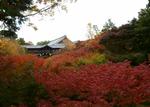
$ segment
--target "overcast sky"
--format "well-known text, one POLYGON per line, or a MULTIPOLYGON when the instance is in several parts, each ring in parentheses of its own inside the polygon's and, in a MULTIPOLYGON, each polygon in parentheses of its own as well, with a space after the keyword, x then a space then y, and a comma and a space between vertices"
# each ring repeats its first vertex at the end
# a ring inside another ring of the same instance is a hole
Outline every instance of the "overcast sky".
POLYGON ((99 29, 103 28, 102 27, 108 19, 111 19, 113 23, 117 26, 119 26, 126 23, 131 20, 135 17, 137 17, 140 10, 140 9, 145 8, 145 7, 148 2, 148 0, 78 0, 78 2, 68 5, 68 12, 57 11, 55 16, 54 17, 46 16, 48 17, 43 17, 43 20, 38 16, 31 17, 31 22, 35 23, 35 27, 36 25, 38 29, 36 32, 32 27, 27 26, 26 22, 23 26, 22 26, 20 31, 18 32, 18 36, 24 38, 26 42, 27 41, 32 41, 34 44, 39 41, 50 40, 60 37, 64 35, 68 35, 66 36, 73 41, 79 40, 83 40, 87 39, 87 25, 88 23, 92 23, 94 25, 98 25, 99 29))

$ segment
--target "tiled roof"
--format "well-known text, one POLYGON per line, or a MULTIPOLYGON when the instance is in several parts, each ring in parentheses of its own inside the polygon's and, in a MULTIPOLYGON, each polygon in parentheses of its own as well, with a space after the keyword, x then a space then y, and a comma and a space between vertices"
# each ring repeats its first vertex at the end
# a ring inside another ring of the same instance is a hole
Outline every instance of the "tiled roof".
POLYGON ((62 36, 62 37, 56 39, 49 42, 48 45, 49 46, 53 45, 54 44, 59 44, 59 42, 61 42, 64 38, 65 40, 66 36, 62 36))
POLYGON ((22 47, 29 49, 34 49, 37 48, 35 49, 46 47, 44 46, 48 46, 52 48, 65 48, 65 44, 59 42, 61 42, 64 38, 65 40, 66 36, 63 36, 61 37, 51 41, 46 45, 23 45, 22 47))
POLYGON ((46 45, 22 45, 22 47, 27 48, 31 48, 29 49, 36 48, 42 48, 46 45))
POLYGON ((54 44, 49 47, 53 48, 63 48, 67 47, 63 44, 54 44))

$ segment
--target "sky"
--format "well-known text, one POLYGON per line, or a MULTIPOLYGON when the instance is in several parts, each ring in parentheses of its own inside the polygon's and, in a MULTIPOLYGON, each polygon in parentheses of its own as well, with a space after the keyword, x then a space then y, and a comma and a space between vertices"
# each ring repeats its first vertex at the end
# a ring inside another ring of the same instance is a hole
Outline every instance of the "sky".
POLYGON ((56 9, 55 15, 52 17, 48 16, 44 16, 42 17, 38 15, 34 16, 35 17, 30 17, 30 21, 38 28, 38 30, 34 30, 33 28, 28 26, 27 23, 23 24, 21 28, 18 32, 18 37, 20 38, 24 38, 26 42, 30 41, 34 43, 35 44, 40 41, 48 40, 52 40, 62 36, 67 35, 68 38, 73 41, 81 40, 85 40, 88 39, 88 30, 87 25, 88 23, 92 23, 93 25, 97 25, 100 30, 101 30, 103 26, 108 19, 112 19, 110 20, 117 26, 119 26, 126 23, 131 20, 135 17, 136 18, 138 17, 138 13, 141 9, 145 7, 148 2, 148 0, 79 0, 75 3, 70 4, 66 4, 68 12, 63 11, 56 9))

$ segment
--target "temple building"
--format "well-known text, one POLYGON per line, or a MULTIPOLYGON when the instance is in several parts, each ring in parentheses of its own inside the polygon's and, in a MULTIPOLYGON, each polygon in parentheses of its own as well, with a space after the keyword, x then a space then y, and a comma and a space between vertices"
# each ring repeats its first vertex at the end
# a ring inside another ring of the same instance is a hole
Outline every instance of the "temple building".
POLYGON ((47 56, 55 54, 63 50, 67 49, 71 49, 75 48, 75 44, 70 40, 66 37, 68 36, 63 36, 61 37, 51 41, 46 45, 25 45, 21 46, 24 47, 27 51, 28 53, 35 54, 39 56, 45 56, 45 55, 47 56))

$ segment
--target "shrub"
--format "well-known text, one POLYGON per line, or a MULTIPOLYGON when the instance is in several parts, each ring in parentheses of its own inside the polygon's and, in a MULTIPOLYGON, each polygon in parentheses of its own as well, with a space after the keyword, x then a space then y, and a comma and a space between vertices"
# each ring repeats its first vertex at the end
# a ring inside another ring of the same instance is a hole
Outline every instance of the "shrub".
POLYGON ((135 53, 137 54, 133 53, 131 54, 130 52, 130 54, 126 54, 116 55, 112 56, 114 55, 107 55, 108 59, 113 62, 121 62, 126 60, 130 61, 133 66, 134 64, 134 66, 142 63, 146 61, 147 59, 147 58, 146 54, 140 53, 135 53))
POLYGON ((79 49, 78 49, 67 52, 57 55, 55 55, 47 59, 45 64, 47 67, 47 69, 53 72, 59 72, 62 68, 72 66, 74 66, 73 63, 74 62, 79 59, 79 58, 89 56, 87 55, 91 54, 91 50, 86 48, 81 48, 79 49))
POLYGON ((82 66, 80 65, 94 64, 103 64, 107 62, 107 59, 105 55, 104 54, 96 53, 91 53, 90 55, 83 57, 78 58, 78 59, 71 63, 73 63, 73 66, 78 67, 82 66))
POLYGON ((0 39, 0 55, 6 56, 7 55, 15 55, 24 54, 25 52, 25 51, 16 41, 8 39, 0 39))
POLYGON ((38 83, 42 83, 45 87, 49 95, 49 100, 47 100, 52 106, 59 107, 78 107, 76 106, 83 107, 101 107, 99 106, 106 107, 136 107, 141 106, 146 107, 146 103, 148 107, 149 106, 150 100, 150 83, 149 85, 150 77, 150 65, 146 65, 142 64, 138 66, 134 67, 130 67, 132 66, 127 62, 124 62, 120 63, 111 63, 100 65, 87 65, 78 70, 78 73, 76 70, 70 71, 65 71, 57 73, 58 74, 51 72, 47 71, 41 72, 35 72, 35 76, 36 80, 38 83))
POLYGON ((95 53, 91 58, 90 60, 93 62, 90 64, 102 64, 107 62, 106 56, 103 54, 95 53))
POLYGON ((0 56, 0 106, 2 107, 6 107, 12 105, 26 104, 30 106, 35 106, 39 99, 40 100, 42 98, 46 98, 47 96, 47 94, 42 85, 36 83, 33 73, 34 70, 39 70, 43 67, 42 66, 44 60, 31 55, 25 55, 21 56, 0 56))
POLYGON ((61 54, 55 55, 51 57, 46 60, 47 69, 48 69, 53 72, 58 72, 63 69, 70 68, 75 68, 81 65, 94 63, 98 64, 105 63, 106 61, 105 55, 101 54, 100 54, 103 50, 104 47, 100 45, 99 44, 99 39, 97 36, 96 39, 94 39, 87 41, 81 45, 83 46, 81 48, 79 43, 77 47, 77 48, 73 50, 65 52, 61 54))

